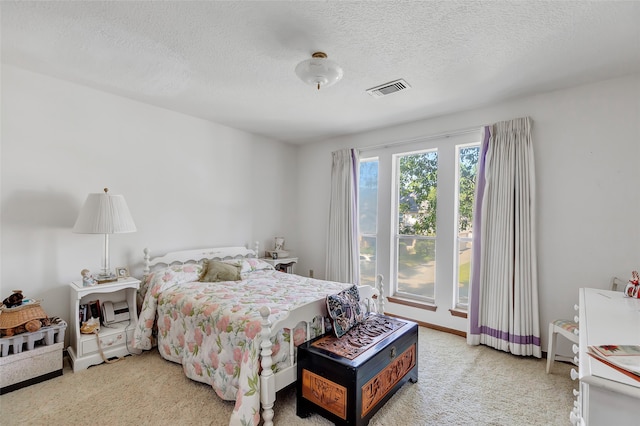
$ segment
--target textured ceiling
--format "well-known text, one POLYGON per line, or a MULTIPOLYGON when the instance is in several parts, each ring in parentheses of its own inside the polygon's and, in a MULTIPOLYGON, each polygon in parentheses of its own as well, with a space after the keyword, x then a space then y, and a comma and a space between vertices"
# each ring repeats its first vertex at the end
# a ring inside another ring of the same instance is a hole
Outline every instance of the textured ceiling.
POLYGON ((360 2, 317 1, 255 2, 244 1, 44 2, 1 2, 0 7, 2 30, 2 62, 262 135, 294 143, 303 143, 464 110, 514 97, 571 86, 640 71, 640 2, 530 1, 432 1, 414 2, 392 1, 360 2), (320 49, 345 69, 343 81, 319 91, 301 82, 294 73, 295 65, 320 49), (413 88, 381 98, 372 98, 364 90, 398 78, 404 78, 413 88))

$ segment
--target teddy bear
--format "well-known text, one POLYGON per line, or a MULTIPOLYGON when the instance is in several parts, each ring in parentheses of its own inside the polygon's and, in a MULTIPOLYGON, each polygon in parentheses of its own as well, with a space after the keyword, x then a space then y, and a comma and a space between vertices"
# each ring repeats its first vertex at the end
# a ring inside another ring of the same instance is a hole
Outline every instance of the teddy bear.
POLYGON ((11 328, 4 329, 0 329, 0 334, 4 337, 9 337, 26 332, 34 332, 39 330, 42 326, 41 320, 37 319, 32 319, 21 325, 11 328))

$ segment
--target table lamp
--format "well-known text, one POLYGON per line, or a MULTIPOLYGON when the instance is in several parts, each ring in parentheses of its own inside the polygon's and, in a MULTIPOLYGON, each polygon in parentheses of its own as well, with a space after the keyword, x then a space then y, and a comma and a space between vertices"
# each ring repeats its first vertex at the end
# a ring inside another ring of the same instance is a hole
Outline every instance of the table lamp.
POLYGON ((136 227, 128 208, 125 200, 122 195, 112 195, 108 193, 108 188, 104 188, 104 193, 93 193, 89 194, 82 208, 73 228, 73 233, 94 234, 103 234, 104 236, 102 267, 99 275, 95 277, 98 282, 114 281, 116 279, 115 275, 111 273, 109 261, 109 235, 119 233, 127 233, 136 231, 136 227))

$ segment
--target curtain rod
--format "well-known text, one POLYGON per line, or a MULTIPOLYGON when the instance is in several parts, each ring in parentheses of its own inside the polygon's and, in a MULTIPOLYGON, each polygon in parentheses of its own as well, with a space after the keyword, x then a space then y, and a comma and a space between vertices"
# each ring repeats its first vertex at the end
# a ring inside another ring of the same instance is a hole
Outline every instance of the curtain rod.
POLYGON ((447 138, 460 135, 467 134, 475 132, 480 132, 484 126, 479 124, 479 126, 462 129, 451 131, 409 139, 390 142, 357 149, 361 152, 373 150, 381 148, 386 148, 394 146, 403 145, 412 143, 420 141, 426 141, 443 138, 447 138))

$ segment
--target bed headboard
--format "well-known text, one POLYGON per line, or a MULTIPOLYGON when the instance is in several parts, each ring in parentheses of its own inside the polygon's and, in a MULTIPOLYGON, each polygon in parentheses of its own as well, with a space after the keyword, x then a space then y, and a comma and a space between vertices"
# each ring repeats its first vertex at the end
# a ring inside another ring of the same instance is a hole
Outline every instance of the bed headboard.
POLYGON ((249 249, 243 246, 196 249, 172 252, 166 254, 152 259, 148 248, 144 248, 144 276, 148 275, 153 267, 157 265, 169 266, 175 264, 198 263, 205 259, 213 259, 220 260, 238 258, 247 258, 256 257, 259 252, 258 241, 254 249, 249 249))

